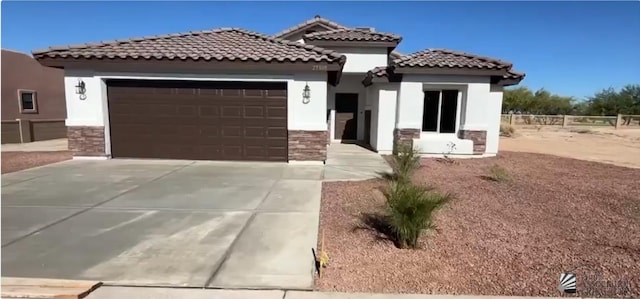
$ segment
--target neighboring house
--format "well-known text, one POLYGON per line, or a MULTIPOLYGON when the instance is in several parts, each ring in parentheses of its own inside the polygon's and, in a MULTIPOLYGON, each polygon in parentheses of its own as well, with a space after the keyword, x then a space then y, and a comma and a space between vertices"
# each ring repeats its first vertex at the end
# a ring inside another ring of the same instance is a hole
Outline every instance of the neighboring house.
POLYGON ((518 84, 525 74, 513 72, 511 63, 470 54, 434 48, 403 56, 394 50, 401 40, 399 35, 377 32, 372 28, 349 28, 317 16, 310 20, 272 36, 235 28, 226 28, 51 48, 34 52, 35 58, 44 65, 64 68, 68 115, 67 122, 70 148, 79 156, 175 158, 182 159, 286 161, 325 161, 328 142, 359 141, 369 143, 375 151, 389 154, 397 143, 411 143, 424 154, 443 155, 493 156, 497 153, 503 86, 518 84))
POLYGON ((1 137, 2 143, 16 143, 36 141, 60 138, 65 138, 67 133, 65 123, 66 113, 64 87, 64 72, 58 69, 43 66, 28 54, 2 49, 1 54, 1 108, 2 126, 1 137))

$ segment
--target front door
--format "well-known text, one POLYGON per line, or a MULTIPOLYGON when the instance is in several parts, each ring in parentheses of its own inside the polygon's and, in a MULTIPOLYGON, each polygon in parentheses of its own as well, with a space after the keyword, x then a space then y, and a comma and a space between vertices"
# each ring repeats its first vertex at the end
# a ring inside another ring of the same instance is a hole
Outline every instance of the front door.
POLYGON ((335 96, 336 111, 335 116, 335 139, 348 140, 357 140, 357 123, 358 101, 358 94, 350 93, 337 93, 335 96))

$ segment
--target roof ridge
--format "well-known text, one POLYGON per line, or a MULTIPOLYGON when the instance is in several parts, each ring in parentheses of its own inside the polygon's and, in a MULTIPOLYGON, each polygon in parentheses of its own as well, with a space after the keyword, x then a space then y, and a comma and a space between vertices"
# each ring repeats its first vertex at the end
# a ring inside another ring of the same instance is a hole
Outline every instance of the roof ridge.
POLYGON ((332 29, 330 30, 313 32, 313 33, 304 34, 305 37, 311 37, 326 34, 330 33, 343 32, 348 30, 352 28, 338 28, 336 29, 332 29))
POLYGON ((435 49, 431 49, 431 51, 438 51, 443 53, 455 55, 462 56, 473 59, 478 59, 483 60, 487 62, 490 62, 503 65, 507 65, 512 66, 512 63, 498 59, 493 58, 486 56, 479 55, 466 52, 448 49, 442 48, 433 48, 435 49))
POLYGON ((459 56, 461 56, 472 59, 476 59, 505 66, 510 68, 514 65, 510 62, 497 59, 486 56, 479 55, 466 52, 454 50, 443 48, 428 48, 423 50, 412 53, 393 60, 394 63, 409 60, 418 56, 426 54, 430 52, 437 52, 459 56))
POLYGON ((325 25, 329 25, 334 27, 343 28, 349 28, 349 27, 342 25, 338 23, 322 17, 318 15, 317 15, 312 18, 297 24, 293 26, 279 32, 273 35, 271 35, 275 38, 279 38, 279 37, 300 29, 308 25, 309 25, 316 23, 324 23, 325 25))
POLYGON ((303 44, 288 40, 279 38, 275 38, 268 35, 253 31, 239 28, 234 28, 235 31, 262 38, 266 41, 274 42, 289 46, 293 46, 304 49, 314 51, 320 54, 329 55, 337 59, 342 59, 347 57, 333 50, 323 48, 318 46, 303 44))
POLYGON ((345 56, 335 51, 316 46, 301 44, 289 40, 274 38, 265 34, 250 30, 236 27, 223 27, 214 29, 161 35, 149 36, 140 38, 136 37, 127 39, 123 39, 97 43, 89 43, 65 46, 54 46, 47 49, 33 51, 34 55, 42 55, 48 52, 57 51, 66 51, 84 49, 97 49, 110 46, 118 46, 126 43, 130 44, 143 41, 154 41, 162 39, 168 39, 189 36, 194 36, 219 33, 224 32, 234 32, 237 34, 243 35, 253 39, 259 39, 265 42, 273 43, 312 52, 321 55, 325 55, 331 61, 337 61, 343 63, 346 58, 345 56))
POLYGON ((337 28, 339 29, 334 29, 330 30, 314 32, 313 33, 305 34, 304 37, 313 37, 320 36, 328 34, 343 32, 356 32, 369 34, 374 35, 382 36, 386 36, 399 39, 402 36, 392 33, 388 32, 370 31, 362 29, 356 28, 337 28))
POLYGON ((86 49, 92 47, 100 47, 117 44, 132 43, 132 42, 149 41, 178 37, 193 36, 197 35, 228 31, 239 31, 244 29, 234 27, 222 27, 211 29, 185 32, 154 35, 139 37, 132 37, 124 39, 118 39, 96 42, 91 42, 80 44, 75 44, 56 46, 51 46, 45 49, 31 50, 32 55, 40 54, 46 52, 59 50, 82 49, 86 49))
POLYGON ((417 56, 425 54, 431 51, 433 49, 428 48, 422 50, 405 55, 401 55, 400 57, 393 60, 393 63, 409 60, 417 56))

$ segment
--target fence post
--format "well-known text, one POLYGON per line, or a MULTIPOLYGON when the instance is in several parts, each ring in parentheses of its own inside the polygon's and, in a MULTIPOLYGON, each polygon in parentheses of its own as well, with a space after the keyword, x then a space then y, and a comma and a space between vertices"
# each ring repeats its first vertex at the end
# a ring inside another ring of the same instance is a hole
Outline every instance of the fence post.
POLYGON ((622 126, 622 114, 618 114, 617 116, 615 128, 618 129, 622 126))
POLYGON ((510 113, 509 116, 509 125, 513 125, 513 113, 510 113))
POLYGON ((564 127, 568 126, 568 115, 563 115, 563 118, 562 127, 564 127))

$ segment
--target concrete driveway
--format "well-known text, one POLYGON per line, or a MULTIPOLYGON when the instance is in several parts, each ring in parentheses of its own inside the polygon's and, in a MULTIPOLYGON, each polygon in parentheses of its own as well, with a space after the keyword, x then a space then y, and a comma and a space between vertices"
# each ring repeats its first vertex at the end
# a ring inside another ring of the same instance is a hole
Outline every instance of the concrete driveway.
POLYGON ((287 164, 137 160, 116 160, 106 161, 69 161, 34 169, 2 175, 2 276, 97 280, 120 285, 140 285, 245 288, 282 288, 307 289, 313 286, 313 264, 311 248, 316 247, 323 167, 295 166, 287 164))

